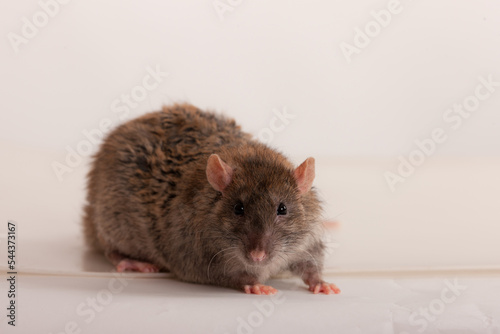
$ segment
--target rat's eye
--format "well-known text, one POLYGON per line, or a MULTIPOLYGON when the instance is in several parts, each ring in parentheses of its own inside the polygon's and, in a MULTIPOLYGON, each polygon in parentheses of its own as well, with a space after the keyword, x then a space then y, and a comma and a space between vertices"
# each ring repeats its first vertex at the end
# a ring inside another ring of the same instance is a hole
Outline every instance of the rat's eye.
POLYGON ((237 204, 234 207, 234 213, 237 215, 243 215, 244 213, 244 207, 242 203, 241 202, 237 204))
POLYGON ((286 204, 280 203, 277 210, 277 215, 286 215, 287 213, 287 207, 284 205, 286 204))

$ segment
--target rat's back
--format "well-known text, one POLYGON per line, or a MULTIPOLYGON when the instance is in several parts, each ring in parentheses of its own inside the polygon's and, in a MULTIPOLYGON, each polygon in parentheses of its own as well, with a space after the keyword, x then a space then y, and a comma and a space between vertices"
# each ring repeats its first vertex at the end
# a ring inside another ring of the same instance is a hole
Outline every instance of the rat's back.
POLYGON ((149 247, 158 218, 167 214, 171 204, 171 200, 178 195, 177 185, 196 162, 224 146, 235 146, 250 141, 250 135, 243 133, 233 120, 214 113, 202 111, 191 105, 184 104, 164 107, 162 111, 150 113, 121 125, 109 134, 95 156, 88 178, 88 187, 87 204, 85 208, 84 227, 86 239, 89 244, 106 252, 111 249, 124 254, 134 254, 137 259, 150 259, 156 255, 153 247, 149 247))

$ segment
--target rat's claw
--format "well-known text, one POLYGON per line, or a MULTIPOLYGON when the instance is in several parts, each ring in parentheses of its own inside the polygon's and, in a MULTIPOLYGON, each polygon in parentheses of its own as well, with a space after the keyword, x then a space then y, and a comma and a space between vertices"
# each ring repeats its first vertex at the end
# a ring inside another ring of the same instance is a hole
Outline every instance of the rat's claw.
POLYGON ((314 285, 309 285, 309 290, 315 294, 322 292, 325 294, 339 294, 341 291, 335 284, 331 283, 322 282, 314 285))
POLYGON ((116 266, 116 268, 117 272, 121 272, 130 271, 148 273, 154 273, 159 271, 158 267, 152 264, 144 262, 142 262, 130 259, 122 259, 116 266))
POLYGON ((260 284, 257 284, 253 285, 245 285, 244 288, 244 292, 247 294, 268 295, 272 295, 278 292, 277 291, 277 290, 273 287, 260 284))

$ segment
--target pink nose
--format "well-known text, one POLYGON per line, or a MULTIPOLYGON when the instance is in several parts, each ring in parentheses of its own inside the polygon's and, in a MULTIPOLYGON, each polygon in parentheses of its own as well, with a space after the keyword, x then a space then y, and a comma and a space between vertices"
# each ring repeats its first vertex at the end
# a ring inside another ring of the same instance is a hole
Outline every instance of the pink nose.
POLYGON ((264 260, 266 256, 266 255, 265 251, 261 250, 254 250, 250 252, 250 255, 253 261, 256 262, 260 262, 264 260))

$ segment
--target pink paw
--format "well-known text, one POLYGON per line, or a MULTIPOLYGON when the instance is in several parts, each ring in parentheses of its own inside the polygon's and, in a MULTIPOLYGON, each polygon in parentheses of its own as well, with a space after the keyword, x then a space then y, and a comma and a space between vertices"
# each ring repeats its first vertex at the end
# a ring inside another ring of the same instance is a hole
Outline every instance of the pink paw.
POLYGON ((158 267, 152 264, 129 259, 122 259, 116 266, 116 267, 117 272, 134 271, 132 272, 154 273, 159 271, 158 267))
POLYGON ((341 291, 335 284, 331 283, 321 282, 323 283, 318 283, 314 285, 310 285, 309 287, 309 291, 314 292, 312 293, 317 294, 321 292, 328 295, 333 293, 334 294, 339 294, 341 291))
POLYGON ((278 292, 277 291, 276 289, 270 286, 263 285, 261 284, 257 284, 253 285, 245 285, 244 288, 244 292, 247 294, 268 295, 273 295, 278 292))

